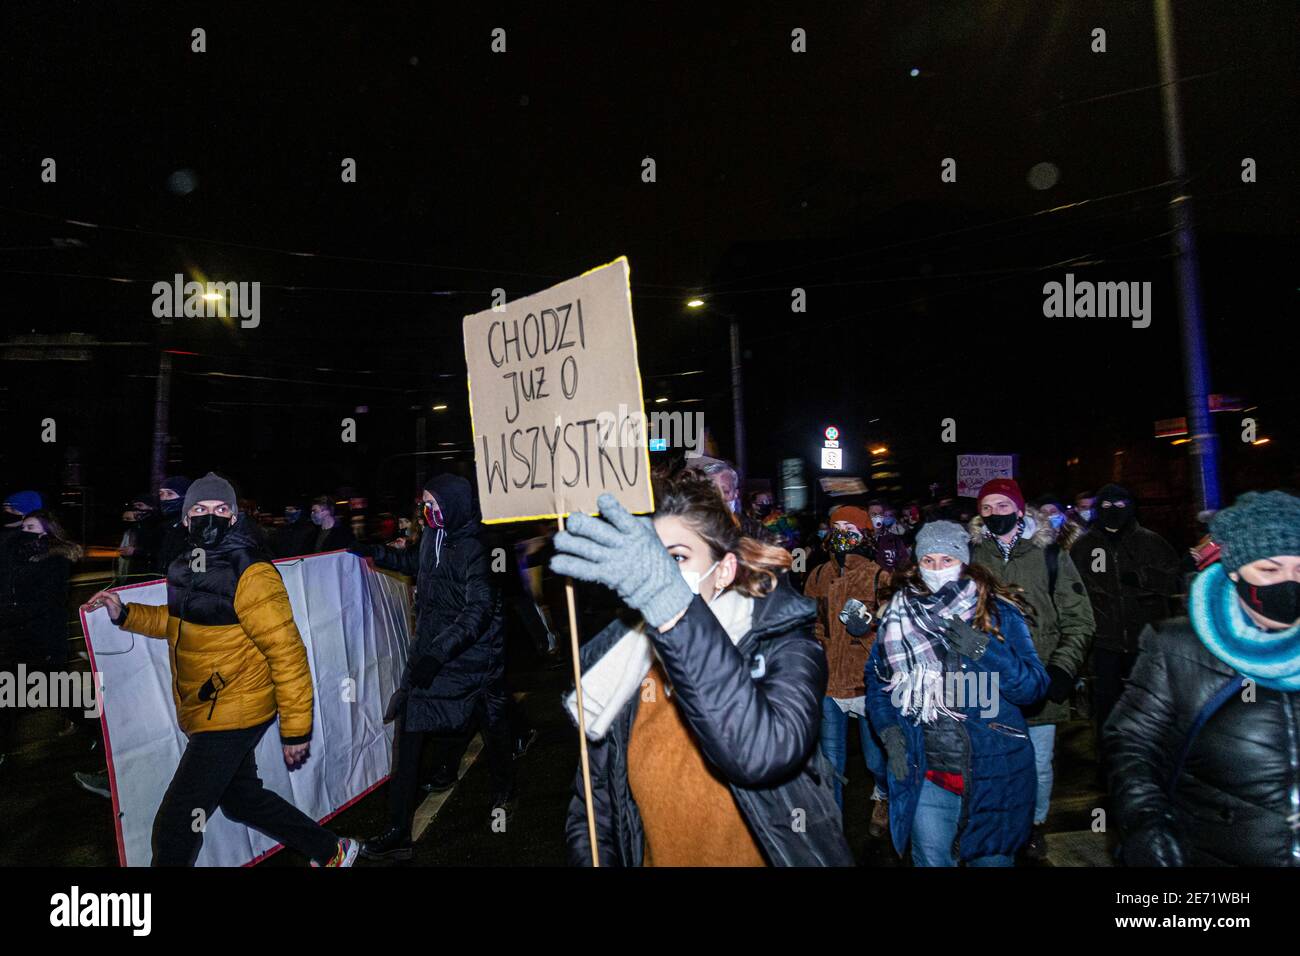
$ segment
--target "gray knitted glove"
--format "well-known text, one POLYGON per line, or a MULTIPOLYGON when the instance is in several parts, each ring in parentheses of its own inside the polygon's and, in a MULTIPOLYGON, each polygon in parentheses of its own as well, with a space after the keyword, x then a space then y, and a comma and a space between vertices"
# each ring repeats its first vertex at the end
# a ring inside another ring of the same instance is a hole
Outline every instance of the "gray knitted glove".
POLYGON ((944 635, 947 643, 961 655, 974 660, 980 659, 987 648, 989 640, 989 635, 957 617, 949 619, 944 635))
POLYGON ((901 728, 894 726, 888 726, 880 735, 886 751, 889 773, 896 780, 905 780, 909 774, 909 767, 905 737, 901 728))
POLYGON ((557 554, 549 564, 555 574, 599 583, 613 589, 628 606, 640 612, 649 625, 658 628, 688 607, 694 596, 682 575, 675 560, 663 546, 649 518, 632 516, 607 492, 596 499, 602 518, 575 513, 568 520, 566 530, 557 534, 554 541, 557 554))

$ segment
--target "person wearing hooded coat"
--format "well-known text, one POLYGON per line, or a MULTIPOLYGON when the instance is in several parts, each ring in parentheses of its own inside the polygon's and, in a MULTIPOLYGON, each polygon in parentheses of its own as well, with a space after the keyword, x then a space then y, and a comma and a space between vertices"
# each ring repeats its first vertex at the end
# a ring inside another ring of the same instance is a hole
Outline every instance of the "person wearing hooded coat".
POLYGON ((505 650, 500 594, 490 570, 490 556, 481 539, 481 515, 469 482, 458 476, 439 473, 424 485, 422 516, 427 528, 417 549, 396 549, 381 545, 354 545, 350 553, 372 559, 376 566, 416 578, 416 625, 403 684, 389 712, 397 711, 399 736, 389 795, 390 827, 364 844, 361 854, 371 859, 410 859, 413 854, 411 826, 416 805, 420 759, 425 733, 454 738, 476 724, 482 724, 493 780, 493 809, 506 808, 512 797, 513 771, 504 668, 505 650))
POLYGON ((1070 553, 1089 595, 1097 629, 1093 653, 1093 715, 1099 734, 1122 691, 1137 657, 1139 636, 1147 627, 1171 616, 1173 599, 1180 588, 1179 557, 1170 544, 1158 534, 1138 524, 1135 500, 1128 490, 1116 484, 1108 484, 1097 491, 1094 523, 1075 543, 1070 553))
POLYGON ((182 512, 183 502, 191 482, 185 476, 169 476, 159 486, 158 496, 161 519, 161 530, 153 556, 153 570, 164 576, 173 560, 188 549, 188 530, 184 523, 182 512))

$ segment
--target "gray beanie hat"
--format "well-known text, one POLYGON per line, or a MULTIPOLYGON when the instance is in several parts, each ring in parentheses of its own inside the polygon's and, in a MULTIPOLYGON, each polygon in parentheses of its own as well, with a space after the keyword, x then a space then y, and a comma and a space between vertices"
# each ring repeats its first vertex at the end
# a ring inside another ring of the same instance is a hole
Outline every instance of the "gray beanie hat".
POLYGON ((239 514, 235 491, 230 482, 212 472, 210 472, 192 483, 187 490, 184 500, 182 515, 188 515, 191 507, 198 502, 208 500, 219 500, 229 505, 233 514, 239 514))
POLYGON ((1211 538, 1220 545, 1220 562, 1225 570, 1232 571, 1259 559, 1282 555, 1300 555, 1300 498, 1281 491, 1249 492, 1241 495, 1231 507, 1219 511, 1210 521, 1211 538))
POLYGON ((965 564, 970 562, 969 537, 966 531, 960 524, 950 521, 941 520, 928 522, 921 526, 915 541, 914 553, 918 560, 925 555, 937 553, 951 556, 965 564))

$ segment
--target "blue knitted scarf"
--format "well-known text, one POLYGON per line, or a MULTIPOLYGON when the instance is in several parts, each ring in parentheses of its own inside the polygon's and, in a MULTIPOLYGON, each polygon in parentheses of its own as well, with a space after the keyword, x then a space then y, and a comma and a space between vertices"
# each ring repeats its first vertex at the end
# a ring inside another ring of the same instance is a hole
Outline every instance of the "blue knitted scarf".
POLYGON ((1261 629, 1248 617, 1237 596, 1234 583, 1221 565, 1216 563, 1194 578, 1189 599, 1189 615, 1196 634, 1208 650, 1217 658, 1262 686, 1281 691, 1300 691, 1300 624, 1284 630, 1272 631, 1261 629))

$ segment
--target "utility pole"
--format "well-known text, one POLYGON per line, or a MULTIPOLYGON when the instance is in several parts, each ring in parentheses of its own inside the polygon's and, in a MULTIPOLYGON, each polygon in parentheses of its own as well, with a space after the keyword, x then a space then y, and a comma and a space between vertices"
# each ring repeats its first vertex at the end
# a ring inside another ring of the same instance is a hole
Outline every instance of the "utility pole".
POLYGON ((1167 159, 1175 190, 1169 206, 1178 288, 1191 472, 1198 512, 1220 507, 1217 437, 1209 413, 1210 375, 1204 339, 1198 255, 1195 238, 1191 198, 1185 188, 1187 175, 1181 128, 1181 113, 1171 0, 1155 0, 1154 7, 1167 159))
POLYGON ((735 315, 729 315, 730 325, 731 377, 736 464, 737 469, 742 479, 748 477, 744 418, 743 387, 743 376, 741 358, 739 324, 735 315))
POLYGON ((159 367, 156 388, 154 425, 150 491, 156 492, 166 477, 167 453, 169 441, 169 404, 172 356, 166 349, 160 347, 159 367))

